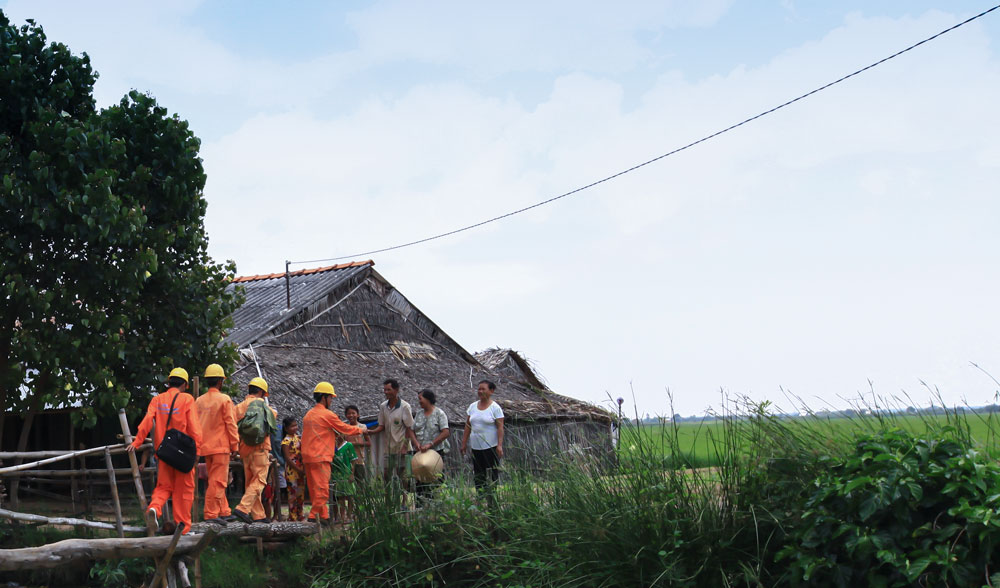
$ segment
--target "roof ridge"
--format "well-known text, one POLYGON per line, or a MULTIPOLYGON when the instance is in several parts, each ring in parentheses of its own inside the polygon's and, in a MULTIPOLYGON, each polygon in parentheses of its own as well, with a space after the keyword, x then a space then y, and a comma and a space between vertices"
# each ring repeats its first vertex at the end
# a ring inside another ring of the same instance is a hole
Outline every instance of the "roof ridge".
MULTIPOLYGON (((374 261, 370 259, 368 260, 350 262, 328 266, 298 270, 288 273, 289 277, 313 274, 353 267, 358 267, 368 265, 374 265, 374 261)), ((263 274, 248 276, 238 276, 232 279, 232 282, 237 283, 247 282, 270 279, 283 278, 287 275, 283 272, 278 273, 263 274)))

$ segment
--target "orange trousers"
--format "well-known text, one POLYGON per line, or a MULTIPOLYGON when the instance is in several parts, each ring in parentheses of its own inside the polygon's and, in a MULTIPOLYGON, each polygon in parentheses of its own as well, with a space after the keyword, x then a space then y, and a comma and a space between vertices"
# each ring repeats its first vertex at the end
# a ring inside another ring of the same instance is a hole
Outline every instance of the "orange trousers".
POLYGON ((157 465, 157 483, 148 507, 154 509, 158 517, 162 516, 164 506, 169 498, 173 500, 173 519, 176 524, 184 524, 183 534, 187 534, 192 524, 191 514, 194 495, 196 468, 188 473, 183 473, 166 464, 161 459, 157 465))
POLYGON ((319 462, 315 463, 304 463, 307 485, 310 497, 311 505, 307 520, 328 520, 330 517, 328 509, 328 502, 331 467, 331 462, 319 462))
POLYGON ((227 452, 213 455, 204 456, 206 464, 207 476, 207 484, 204 503, 204 520, 216 518, 231 516, 231 510, 226 497, 226 490, 228 483, 230 456, 227 452))
POLYGON ((256 520, 265 518, 265 513, 261 499, 261 494, 267 483, 267 476, 270 464, 269 452, 262 448, 239 452, 244 466, 245 482, 245 492, 240 503, 236 508, 245 513, 249 514, 252 519, 256 520))

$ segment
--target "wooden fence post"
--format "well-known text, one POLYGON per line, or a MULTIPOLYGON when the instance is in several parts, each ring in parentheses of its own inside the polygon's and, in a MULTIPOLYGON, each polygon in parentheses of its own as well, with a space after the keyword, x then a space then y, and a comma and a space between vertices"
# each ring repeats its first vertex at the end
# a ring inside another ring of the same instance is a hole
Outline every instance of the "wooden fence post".
POLYGON ((189 555, 194 558, 195 572, 195 588, 202 588, 202 573, 200 557, 201 553, 216 536, 218 533, 217 529, 211 528, 206 530, 200 541, 189 555))
MULTIPOLYGON (((72 509, 75 515, 77 512, 76 504, 78 498, 79 486, 77 477, 74 475, 71 479, 70 489, 72 509)), ((70 419, 69 446, 69 451, 73 451, 75 442, 75 428, 72 423, 72 419, 70 419)), ((70 460, 70 468, 75 470, 75 460, 70 460)))
POLYGON ((111 495, 113 500, 113 504, 115 511, 117 533, 120 538, 124 538, 124 529, 121 505, 120 503, 115 472, 109 449, 105 447, 104 453, 109 479, 111 495))
MULTIPOLYGON (((128 452, 129 460, 132 471, 132 476, 136 489, 141 509, 144 515, 147 509, 147 504, 144 490, 138 467, 138 463, 134 452, 128 452)), ((133 442, 133 437, 131 434, 124 408, 119 409, 119 419, 123 437, 123 441, 126 446, 133 442)))
POLYGON ((170 543, 166 551, 162 557, 157 563, 156 571, 152 580, 148 586, 151 588, 159 588, 161 581, 165 584, 166 582, 165 576, 167 568, 172 558, 178 542, 183 532, 183 525, 178 525, 174 533, 170 543))
POLYGON ((274 460, 271 479, 272 489, 272 509, 273 521, 280 521, 284 520, 282 516, 282 510, 281 494, 279 486, 279 482, 280 474, 279 470, 280 466, 278 462, 274 460))

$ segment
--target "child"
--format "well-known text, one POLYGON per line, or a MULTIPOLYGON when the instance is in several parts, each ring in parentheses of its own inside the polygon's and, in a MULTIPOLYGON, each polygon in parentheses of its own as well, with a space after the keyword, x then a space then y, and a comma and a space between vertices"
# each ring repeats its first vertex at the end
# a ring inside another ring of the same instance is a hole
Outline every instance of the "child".
POLYGON ((289 516, 290 521, 304 521, 303 509, 305 496, 305 474, 301 451, 301 438, 298 434, 298 425, 294 418, 288 417, 283 420, 284 436, 281 446, 285 462, 285 476, 288 494, 289 516))
POLYGON ((349 523, 353 518, 353 504, 354 486, 353 463, 357 458, 357 454, 352 443, 347 442, 344 436, 338 432, 336 451, 333 461, 332 476, 334 483, 334 494, 336 501, 334 508, 335 517, 339 517, 340 523, 349 523))
MULTIPOLYGON (((355 481, 360 484, 366 483, 367 479, 367 474, 365 464, 365 458, 366 448, 372 444, 363 433, 359 435, 347 435, 346 440, 353 445, 358 456, 353 466, 355 481)), ((356 405, 349 405, 345 407, 345 414, 348 424, 356 426, 359 422, 360 412, 356 405)))

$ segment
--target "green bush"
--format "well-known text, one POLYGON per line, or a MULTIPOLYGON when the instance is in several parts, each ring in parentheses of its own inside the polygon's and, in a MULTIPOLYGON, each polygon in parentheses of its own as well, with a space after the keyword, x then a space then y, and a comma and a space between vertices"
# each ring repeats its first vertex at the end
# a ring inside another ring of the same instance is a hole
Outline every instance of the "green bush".
POLYGON ((988 584, 991 573, 1000 572, 1000 553, 993 548, 1000 544, 1000 467, 974 448, 968 437, 948 427, 921 438, 902 430, 885 431, 862 437, 847 460, 836 462, 827 458, 829 468, 815 479, 805 499, 796 505, 799 514, 777 559, 788 564, 787 581, 792 585, 859 586, 967 586, 988 584))

